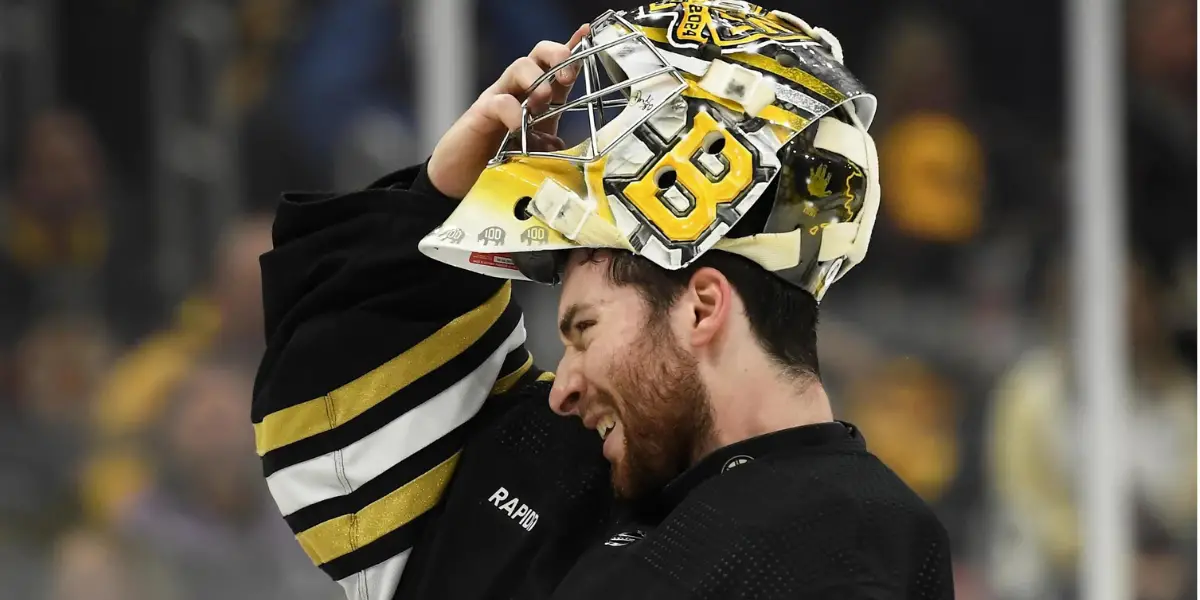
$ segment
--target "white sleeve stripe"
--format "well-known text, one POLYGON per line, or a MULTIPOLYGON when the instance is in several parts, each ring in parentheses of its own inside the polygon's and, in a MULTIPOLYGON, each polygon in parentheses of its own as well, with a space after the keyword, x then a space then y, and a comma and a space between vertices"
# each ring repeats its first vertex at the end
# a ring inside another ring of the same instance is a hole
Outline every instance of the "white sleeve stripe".
POLYGON ((363 438, 338 451, 331 452, 277 471, 267 478, 268 487, 282 514, 286 516, 310 505, 352 492, 468 421, 480 410, 498 376, 507 355, 523 343, 526 336, 522 318, 503 344, 470 374, 442 392, 363 438), (345 467, 340 474, 337 466, 339 462, 345 467), (343 483, 349 483, 348 491, 343 483))
POLYGON ((411 552, 410 548, 381 563, 338 581, 345 591, 348 600, 389 600, 394 594, 411 552))

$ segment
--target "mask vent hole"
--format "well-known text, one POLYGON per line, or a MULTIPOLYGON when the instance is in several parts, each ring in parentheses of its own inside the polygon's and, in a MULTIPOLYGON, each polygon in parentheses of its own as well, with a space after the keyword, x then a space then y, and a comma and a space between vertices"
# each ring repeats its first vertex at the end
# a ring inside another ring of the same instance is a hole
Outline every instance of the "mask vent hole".
POLYGON ((788 68, 795 68, 799 66, 799 57, 793 53, 787 50, 782 50, 775 55, 776 62, 783 67, 788 68))
POLYGON ((677 176, 675 170, 670 167, 665 167, 658 172, 656 176, 656 184, 661 189, 667 189, 672 187, 676 184, 677 176))
POLYGON ((519 220, 523 221, 527 220, 532 216, 528 209, 528 208, 533 198, 526 196, 517 200, 517 201, 514 207, 514 216, 519 220))
POLYGON ((725 146, 725 138, 723 134, 719 132, 709 132, 703 141, 703 145, 702 147, 705 153, 713 155, 721 153, 725 146))

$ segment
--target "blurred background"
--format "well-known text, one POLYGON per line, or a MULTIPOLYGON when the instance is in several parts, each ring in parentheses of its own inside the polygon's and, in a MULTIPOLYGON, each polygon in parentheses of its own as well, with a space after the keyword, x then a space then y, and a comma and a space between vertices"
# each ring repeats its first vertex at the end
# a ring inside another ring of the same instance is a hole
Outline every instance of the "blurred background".
MULTIPOLYGON (((246 417, 253 374, 262 345, 257 256, 270 247, 270 212, 283 189, 351 189, 424 157, 444 126, 513 60, 544 38, 562 39, 606 9, 635 6, 630 0, 60 0, 0 0, 0 599, 326 599, 341 598, 341 590, 307 562, 265 493, 246 417)), ((869 260, 834 288, 822 305, 822 370, 840 416, 861 426, 872 449, 938 510, 952 535, 960 599, 1075 599, 1082 547, 1080 473, 1089 433, 1081 424, 1082 399, 1073 389, 1066 122, 1064 7, 1053 0, 974 1, 780 0, 773 4, 839 34, 850 66, 882 100, 872 132, 880 147, 884 197, 869 260)), ((1137 600, 1196 598, 1196 4, 1187 0, 1126 0, 1123 14, 1126 193, 1124 199, 1129 394, 1126 401, 1132 535, 1127 558, 1137 600)), ((551 369, 562 351, 553 332, 554 291, 521 287, 535 355, 551 369)))

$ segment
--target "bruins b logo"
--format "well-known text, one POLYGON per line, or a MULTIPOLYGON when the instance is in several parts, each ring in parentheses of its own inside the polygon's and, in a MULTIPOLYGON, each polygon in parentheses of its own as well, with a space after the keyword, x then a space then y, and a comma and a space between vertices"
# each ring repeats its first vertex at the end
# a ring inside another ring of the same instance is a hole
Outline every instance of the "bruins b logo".
POLYGON ((708 112, 696 112, 690 131, 672 143, 663 141, 645 128, 637 136, 657 154, 632 180, 610 177, 606 183, 609 192, 623 200, 670 244, 697 243, 715 228, 718 221, 736 221, 736 211, 723 211, 722 206, 730 205, 745 196, 755 182, 755 157, 748 145, 722 126, 708 112))

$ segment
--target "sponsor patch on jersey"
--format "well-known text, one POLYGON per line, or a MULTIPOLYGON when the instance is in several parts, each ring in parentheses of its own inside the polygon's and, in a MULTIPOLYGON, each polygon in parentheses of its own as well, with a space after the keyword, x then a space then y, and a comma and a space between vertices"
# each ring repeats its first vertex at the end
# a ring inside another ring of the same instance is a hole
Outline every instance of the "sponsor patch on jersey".
POLYGON ((615 547, 621 547, 629 545, 645 538, 645 533, 639 530, 628 531, 617 534, 605 543, 606 546, 615 547))
POLYGON ((506 488, 501 487, 487 499, 493 505, 527 531, 531 531, 536 525, 539 517, 538 513, 525 504, 520 502, 519 498, 512 496, 506 488))
POLYGON ((739 455, 731 458, 726 461, 721 470, 722 473, 730 470, 734 468, 745 464, 753 460, 753 457, 746 455, 739 455))

